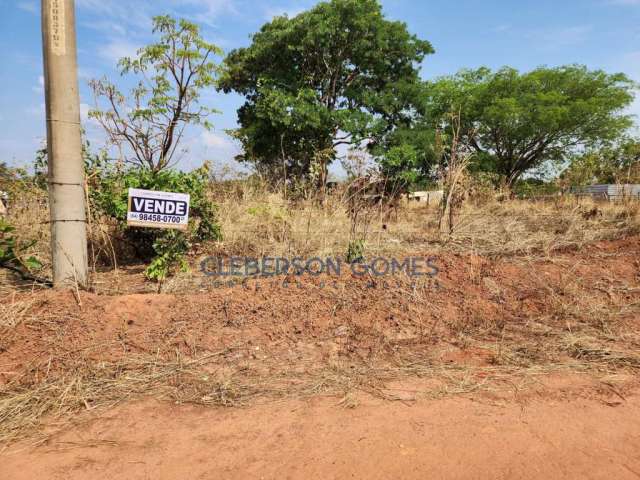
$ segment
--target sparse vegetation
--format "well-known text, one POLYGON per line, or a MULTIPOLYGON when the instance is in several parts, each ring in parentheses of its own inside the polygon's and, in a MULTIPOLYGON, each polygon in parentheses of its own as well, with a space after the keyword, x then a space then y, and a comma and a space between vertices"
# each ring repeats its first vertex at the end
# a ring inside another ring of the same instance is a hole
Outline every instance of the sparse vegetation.
POLYGON ((0 216, 0 268, 6 268, 16 273, 21 277, 27 279, 36 277, 29 276, 29 272, 42 268, 42 264, 34 255, 24 254, 36 243, 35 240, 25 243, 16 236, 15 228, 2 218, 0 216))
MULTIPOLYGON (((51 242, 48 195, 47 149, 38 150, 32 171, 16 170, 0 162, 0 190, 8 192, 9 206, 0 223, 0 446, 24 439, 44 440, 72 415, 82 418, 127 401, 148 397, 184 404, 223 407, 247 406, 258 401, 332 395, 341 408, 358 409, 362 393, 394 402, 479 393, 512 400, 545 376, 583 374, 618 398, 638 387, 640 371, 640 197, 612 201, 571 195, 569 187, 595 182, 640 183, 639 142, 631 134, 632 119, 626 112, 637 86, 625 76, 574 65, 520 72, 512 68, 468 70, 432 81, 421 81, 420 63, 434 51, 430 43, 412 34, 404 23, 386 19, 379 0, 327 0, 292 18, 278 15, 254 34, 248 47, 234 49, 218 64, 222 50, 203 39, 197 24, 167 16, 153 17, 153 33, 158 40, 119 62, 121 74, 137 78, 128 96, 108 78, 91 81, 97 107, 88 115, 105 129, 106 144, 96 151, 84 140, 83 151, 91 279, 86 290, 49 290, 51 242), (251 171, 224 179, 211 173, 208 160, 189 172, 178 169, 185 131, 193 127, 212 129, 206 98, 221 92, 241 94, 244 102, 238 112, 238 128, 229 132, 244 148, 238 159, 251 171), (129 188, 190 194, 189 223, 185 231, 128 227, 129 188), (241 260, 326 259, 339 259, 344 271, 240 271, 235 262, 241 260), (341 146, 350 150, 341 162, 347 177, 329 182, 329 166, 340 158, 341 146), (392 383, 419 380, 409 400, 393 391, 392 383), (399 275, 375 274, 374 261, 406 268, 399 275), (433 269, 433 275, 416 268, 415 261, 433 269)), ((584 395, 582 390, 563 387, 562 394, 584 395)), ((58 219, 81 226, 85 219, 58 219)))
POLYGON ((108 220, 114 224, 118 233, 134 251, 134 258, 144 261, 151 261, 146 271, 149 279, 163 281, 176 265, 184 269, 188 267, 183 258, 189 251, 193 242, 212 241, 221 239, 221 232, 217 220, 216 205, 207 198, 207 188, 208 170, 206 166, 188 173, 167 169, 157 172, 147 169, 137 169, 113 170, 100 177, 100 184, 92 191, 91 200, 99 220, 108 220), (187 232, 180 232, 154 229, 130 228, 126 226, 126 217, 129 187, 161 191, 177 191, 190 194, 191 200, 190 211, 191 223, 187 232))

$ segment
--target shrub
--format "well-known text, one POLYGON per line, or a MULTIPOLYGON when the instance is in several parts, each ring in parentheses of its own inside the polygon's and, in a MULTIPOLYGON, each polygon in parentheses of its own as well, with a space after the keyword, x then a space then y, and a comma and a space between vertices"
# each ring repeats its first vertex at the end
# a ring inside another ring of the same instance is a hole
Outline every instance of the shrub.
POLYGON ((41 262, 35 256, 27 256, 25 252, 35 244, 35 242, 21 242, 14 234, 15 228, 2 218, 0 218, 0 267, 7 268, 19 274, 24 278, 29 278, 28 272, 42 268, 41 262))
POLYGON ((365 240, 353 240, 348 243, 347 251, 345 257, 347 262, 351 264, 352 263, 358 262, 364 259, 365 249, 365 240))
POLYGON ((207 165, 188 173, 168 169, 157 172, 144 168, 113 169, 95 177, 90 190, 90 196, 93 207, 97 212, 115 220, 124 237, 134 249, 138 258, 151 262, 146 271, 147 278, 161 281, 177 266, 186 269, 185 255, 194 242, 221 239, 221 232, 217 219, 216 206, 206 197, 206 189, 208 182, 208 168, 207 165), (190 217, 188 230, 184 232, 180 231, 129 227, 126 224, 129 188, 186 193, 190 194, 190 217))

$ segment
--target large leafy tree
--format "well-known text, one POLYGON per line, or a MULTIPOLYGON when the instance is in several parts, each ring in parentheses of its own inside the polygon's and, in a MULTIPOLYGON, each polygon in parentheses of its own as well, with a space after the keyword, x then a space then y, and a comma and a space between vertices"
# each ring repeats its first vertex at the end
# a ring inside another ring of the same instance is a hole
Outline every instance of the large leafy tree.
POLYGON ((509 187, 526 172, 541 166, 548 161, 563 162, 580 149, 594 148, 619 138, 632 123, 631 118, 623 112, 632 103, 635 86, 624 74, 608 74, 600 70, 592 71, 583 66, 572 65, 555 68, 539 68, 527 73, 520 73, 512 67, 493 72, 486 68, 463 71, 454 76, 442 78, 428 84, 424 98, 427 124, 432 128, 442 126, 445 130, 451 127, 447 120, 452 112, 460 116, 462 129, 462 141, 475 152, 473 168, 495 172, 503 176, 509 187))
POLYGON ((264 170, 273 171, 282 168, 299 177, 312 175, 319 169, 321 174, 335 157, 335 149, 340 145, 360 146, 373 141, 405 117, 410 106, 407 92, 419 81, 418 67, 425 56, 433 51, 431 45, 409 33, 404 23, 389 21, 384 16, 377 0, 332 0, 320 3, 312 9, 293 18, 277 17, 254 35, 250 47, 231 51, 225 61, 219 88, 226 92, 236 91, 247 99, 238 112, 240 127, 235 133, 245 147, 243 159, 264 170))

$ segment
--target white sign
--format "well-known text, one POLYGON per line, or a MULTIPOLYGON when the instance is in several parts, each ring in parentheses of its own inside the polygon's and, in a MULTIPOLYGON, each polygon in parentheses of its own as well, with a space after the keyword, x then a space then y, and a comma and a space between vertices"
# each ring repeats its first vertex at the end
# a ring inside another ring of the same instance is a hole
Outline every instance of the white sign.
POLYGON ((133 226, 156 228, 162 228, 187 230, 190 198, 189 194, 145 190, 129 188, 128 203, 127 224, 133 226))

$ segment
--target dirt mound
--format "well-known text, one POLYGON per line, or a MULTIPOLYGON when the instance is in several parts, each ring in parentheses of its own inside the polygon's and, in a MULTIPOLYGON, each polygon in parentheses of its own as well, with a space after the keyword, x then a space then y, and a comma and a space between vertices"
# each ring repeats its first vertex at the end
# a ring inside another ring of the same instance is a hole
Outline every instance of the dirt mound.
MULTIPOLYGON (((574 325, 608 320, 596 316, 611 308, 617 327, 636 327, 640 256, 640 237, 596 244, 583 251, 557 254, 544 260, 529 261, 519 258, 493 260, 473 255, 451 255, 434 257, 440 273, 434 278, 410 280, 403 276, 387 277, 356 276, 346 270, 341 276, 257 278, 238 286, 214 288, 195 294, 141 294, 110 296, 85 293, 46 291, 15 295, 2 304, 29 304, 28 320, 3 330, 0 351, 3 365, 14 372, 44 361, 54 370, 57 361, 84 349, 93 348, 93 358, 114 361, 132 352, 180 352, 188 356, 227 348, 240 342, 250 344, 282 343, 292 346, 302 341, 323 342, 327 339, 365 337, 372 332, 391 342, 402 343, 432 339, 437 342, 453 342, 463 333, 491 335, 507 326, 517 328, 534 323, 552 326, 560 324, 569 329, 574 325)), ((8 382, 12 375, 0 372, 0 381, 8 382)), ((357 348, 374 348, 365 342, 357 348)))
POLYGON ((613 373, 624 375, 614 388, 623 395, 632 390, 640 364, 638 353, 640 310, 640 238, 636 237, 535 259, 514 257, 495 259, 471 255, 439 255, 433 259, 440 273, 434 278, 356 276, 347 269, 338 277, 327 276, 291 278, 261 278, 233 287, 212 287, 210 279, 196 278, 191 294, 135 295, 111 296, 69 292, 18 293, 0 303, 5 314, 0 333, 0 425, 4 425, 2 438, 13 438, 29 428, 37 428, 44 417, 95 409, 147 394, 180 402, 210 405, 245 405, 259 398, 307 397, 319 394, 343 396, 362 390, 381 398, 396 398, 385 387, 395 380, 420 377, 426 381, 424 395, 428 398, 516 384, 525 390, 535 376, 562 371, 581 371, 604 377, 613 373))

